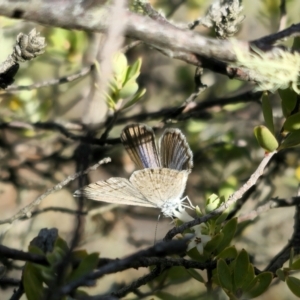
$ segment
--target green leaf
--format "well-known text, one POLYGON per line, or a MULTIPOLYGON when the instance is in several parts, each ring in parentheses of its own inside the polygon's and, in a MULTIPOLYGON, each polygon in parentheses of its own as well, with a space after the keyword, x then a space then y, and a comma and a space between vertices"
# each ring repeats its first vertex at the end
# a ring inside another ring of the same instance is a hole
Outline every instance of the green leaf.
POLYGON ((116 108, 116 102, 114 100, 109 94, 105 93, 105 100, 107 105, 110 109, 115 110, 116 108))
POLYGON ((223 236, 223 238, 221 242, 216 250, 216 253, 220 253, 222 251, 227 247, 228 247, 232 240, 236 232, 237 226, 237 218, 232 218, 231 220, 226 223, 222 230, 223 236))
POLYGON ((254 298, 257 297, 266 291, 269 286, 270 285, 273 278, 273 276, 271 272, 265 272, 261 273, 257 276, 256 276, 254 280, 255 284, 253 288, 249 290, 247 294, 250 298, 254 298))
POLYGON ((281 269, 277 269, 276 274, 281 281, 285 282, 286 278, 286 273, 281 269))
POLYGON ((287 118, 289 116, 296 106, 297 102, 297 94, 290 88, 289 88, 282 90, 278 90, 280 96, 282 101, 282 103, 281 103, 283 115, 287 118))
POLYGON ((268 152, 272 152, 278 148, 278 143, 275 137, 270 131, 268 128, 262 125, 258 126, 257 125, 254 129, 254 133, 259 144, 262 148, 268 152))
POLYGON ((37 254, 42 255, 44 256, 45 254, 41 249, 36 246, 29 245, 31 246, 28 247, 28 251, 33 254, 37 254))
POLYGON ((216 220, 215 224, 218 225, 222 224, 226 219, 229 213, 229 209, 231 208, 228 208, 221 213, 221 214, 216 220))
POLYGON ((54 272, 51 268, 48 267, 48 268, 41 271, 41 275, 44 283, 45 281, 46 285, 50 286, 50 285, 56 277, 55 273, 54 272))
POLYGON ((208 242, 207 243, 204 248, 204 251, 210 253, 212 253, 218 246, 223 239, 223 233, 219 233, 217 234, 208 242))
POLYGON ((206 202, 205 207, 206 214, 207 213, 209 213, 219 207, 221 203, 221 200, 219 196, 215 194, 211 194, 213 195, 210 195, 206 202))
POLYGON ((142 64, 142 60, 140 57, 132 66, 128 67, 126 77, 125 82, 132 80, 134 80, 138 77, 140 73, 140 69, 142 64))
POLYGON ((238 253, 235 247, 236 246, 231 246, 226 248, 223 251, 217 255, 217 258, 221 258, 225 260, 228 259, 235 259, 237 257, 238 253))
POLYGON ((146 89, 141 89, 143 90, 138 91, 131 100, 126 103, 122 109, 125 109, 133 105, 140 100, 142 96, 146 93, 146 89))
POLYGON ((202 283, 205 283, 205 281, 201 275, 202 274, 199 274, 196 270, 192 269, 186 269, 187 273, 196 280, 202 283))
POLYGON ((57 248, 61 249, 64 254, 66 254, 69 250, 69 246, 68 248, 67 242, 60 237, 58 237, 55 242, 54 248, 57 248))
MULTIPOLYGON (((170 269, 169 268, 168 274, 168 278, 172 283, 177 282, 184 282, 188 280, 190 280, 190 276, 187 272, 187 271, 184 267, 180 266, 175 266, 170 269)), ((160 281, 159 281, 157 282, 162 282, 160 281)))
POLYGON ((283 126, 285 131, 291 132, 292 131, 300 130, 300 112, 297 113, 292 115, 287 118, 283 126))
POLYGON ((54 247, 53 251, 51 253, 47 253, 46 256, 47 259, 50 265, 54 265, 60 262, 64 259, 65 255, 65 253, 63 249, 56 247, 54 247))
POLYGON ((154 297, 150 297, 150 299, 154 299, 156 300, 160 299, 165 300, 178 300, 183 298, 179 297, 181 296, 177 297, 172 294, 162 291, 158 291, 153 295, 155 295, 155 299, 154 297))
POLYGON ((237 256, 234 267, 233 274, 234 278, 235 288, 241 288, 243 285, 244 281, 247 276, 248 271, 250 262, 249 261, 249 257, 247 252, 243 249, 242 249, 238 256, 237 256))
POLYGON ((132 96, 137 92, 139 87, 138 84, 134 81, 128 81, 122 88, 119 92, 119 97, 123 99, 125 99, 132 96))
POLYGON ((123 84, 126 78, 127 69, 128 65, 126 56, 123 53, 119 52, 115 54, 114 54, 112 63, 114 75, 117 81, 123 84))
POLYGON ((199 253, 196 247, 193 248, 187 252, 187 255, 191 258, 196 261, 202 262, 204 263, 207 259, 205 255, 199 253))
POLYGON ((232 278, 230 269, 226 263, 223 259, 220 259, 217 264, 217 269, 218 277, 221 287, 228 291, 232 291, 233 287, 232 282, 232 278))
POLYGON ((294 147, 299 145, 300 143, 300 130, 296 130, 289 133, 279 147, 278 150, 288 148, 294 147))
POLYGON ((268 94, 268 93, 264 92, 262 98, 262 106, 263 114, 266 125, 266 126, 270 131, 273 135, 274 134, 274 130, 273 115, 272 108, 268 94))
POLYGON ((293 270, 300 270, 300 259, 297 259, 297 260, 293 262, 290 268, 293 270))
POLYGON ((292 276, 288 276, 286 279, 287 286, 288 286, 292 293, 298 297, 300 297, 300 281, 299 279, 292 276))
POLYGON ((252 264, 249 264, 248 267, 247 274, 241 287, 243 291, 251 290, 254 287, 255 283, 253 280, 254 280, 255 276, 254 268, 252 264))
POLYGON ((93 271, 97 266, 99 258, 99 253, 92 253, 87 256, 81 261, 79 265, 70 275, 68 279, 68 282, 78 279, 87 274, 93 271))
POLYGON ((87 251, 83 249, 83 250, 81 249, 79 250, 73 251, 71 255, 72 256, 72 260, 82 260, 88 255, 87 251))
POLYGON ((41 274, 39 270, 35 268, 35 266, 31 263, 26 263, 23 272, 22 280, 26 296, 28 300, 44 299, 44 293, 43 282, 41 274))

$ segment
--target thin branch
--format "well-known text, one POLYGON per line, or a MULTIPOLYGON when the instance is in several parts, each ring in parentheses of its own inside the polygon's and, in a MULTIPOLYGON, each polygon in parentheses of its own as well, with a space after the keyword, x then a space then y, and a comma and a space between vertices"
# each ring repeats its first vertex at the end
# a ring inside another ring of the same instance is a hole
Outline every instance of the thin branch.
POLYGON ((145 250, 139 251, 131 255, 126 258, 109 263, 99 269, 93 273, 88 274, 84 276, 77 280, 73 281, 61 288, 61 294, 64 295, 68 294, 79 286, 84 285, 92 280, 98 279, 102 277, 107 274, 112 274, 121 271, 123 271, 131 267, 133 262, 141 260, 141 261, 146 257, 151 257, 155 256, 162 257, 167 255, 184 253, 187 247, 187 240, 183 239, 183 240, 170 241, 166 242, 161 242, 145 250))
POLYGON ((298 24, 293 24, 289 27, 283 30, 273 34, 260 38, 256 40, 251 41, 251 44, 253 44, 259 48, 262 48, 268 45, 272 45, 278 41, 283 39, 288 38, 299 36, 300 36, 300 23, 296 23, 298 24))
MULTIPOLYGON (((0 129, 12 129, 16 130, 31 129, 42 129, 60 132, 68 138, 73 140, 95 145, 104 146, 119 144, 121 139, 115 138, 103 140, 84 135, 79 135, 71 133, 69 130, 83 130, 84 126, 75 123, 61 124, 53 122, 43 122, 31 123, 20 121, 13 121, 7 122, 0 123, 0 129)), ((254 101, 258 101, 261 95, 261 92, 247 92, 231 97, 227 98, 211 99, 192 106, 184 110, 182 114, 177 115, 176 120, 183 120, 195 116, 199 119, 199 113, 207 109, 218 106, 222 107, 224 105, 240 103, 254 101)), ((159 119, 163 117, 172 115, 173 120, 176 117, 172 114, 179 109, 177 106, 175 107, 161 109, 156 112, 139 113, 139 114, 117 119, 115 124, 124 124, 130 122, 137 122, 151 119, 152 120, 159 119)), ((190 95, 194 98, 195 94, 194 93, 190 95)))
POLYGON ((78 72, 74 74, 63 77, 56 79, 52 79, 41 82, 35 83, 31 85, 21 86, 23 85, 12 85, 7 88, 6 88, 5 92, 13 92, 25 90, 29 90, 36 89, 49 86, 61 84, 68 83, 83 77, 84 76, 88 74, 93 70, 94 70, 94 65, 90 65, 92 66, 85 67, 83 68, 78 72))
MULTIPOLYGON (((196 106, 177 117, 177 120, 184 120, 184 119, 196 116, 198 117, 199 113, 200 113, 207 109, 214 107, 222 107, 229 104, 243 103, 252 102, 250 101, 257 102, 260 98, 262 93, 260 92, 252 93, 254 92, 248 92, 241 94, 228 98, 210 99, 206 101, 198 103, 196 106)), ((175 111, 174 110, 178 108, 176 107, 171 108, 161 109, 155 112, 141 113, 134 115, 118 119, 116 124, 124 124, 128 122, 138 122, 148 120, 152 120, 160 118, 170 114, 175 111)))
POLYGON ((7 247, 3 245, 0 245, 0 253, 1 257, 4 257, 16 260, 27 261, 43 265, 49 265, 49 264, 46 258, 42 255, 37 254, 33 253, 26 252, 7 247))
POLYGON ((152 271, 145 275, 140 278, 129 285, 124 287, 118 291, 111 294, 114 296, 118 296, 118 298, 123 297, 130 292, 134 291, 138 288, 148 283, 159 276, 161 274, 166 270, 168 269, 167 267, 163 266, 160 265, 160 266, 155 267, 152 271))
POLYGON ((0 225, 3 224, 11 224, 16 221, 25 216, 29 218, 31 217, 31 212, 34 207, 40 204, 41 201, 49 195, 61 189, 71 181, 75 180, 77 178, 82 175, 86 174, 91 171, 97 169, 100 165, 105 164, 111 161, 110 158, 105 158, 96 164, 82 172, 79 172, 67 177, 65 180, 59 183, 55 186, 49 189, 43 194, 36 199, 28 205, 21 209, 20 211, 10 218, 2 220, 2 222, 0 219, 0 225))
POLYGON ((19 286, 20 282, 20 280, 18 279, 5 277, 1 277, 3 278, 0 278, 0 286, 19 286))
POLYGON ((265 204, 258 207, 254 210, 242 215, 238 217, 238 221, 239 223, 244 221, 253 220, 260 215, 270 210, 275 208, 288 207, 298 205, 300 198, 298 197, 293 197, 290 199, 272 199, 265 204))
MULTIPOLYGON (((173 26, 139 15, 127 11, 126 17, 128 24, 126 31, 127 36, 132 38, 141 40, 155 47, 181 50, 209 56, 217 56, 214 58, 233 60, 234 62, 235 58, 231 44, 225 41, 218 41, 213 39, 205 38, 198 34, 188 31, 181 30, 173 26)), ((48 3, 40 3, 38 12, 35 3, 31 2, 14 2, 2 0, 0 3, 0 11, 2 16, 14 17, 14 13, 17 11, 21 12, 21 18, 43 24, 66 28, 67 29, 81 29, 81 30, 102 32, 106 31, 109 25, 110 15, 109 16, 110 7, 92 4, 84 8, 79 3, 70 2, 66 2, 57 9, 57 5, 48 3)), ((241 42, 242 47, 247 46, 241 42)))
MULTIPOLYGON (((294 251, 295 256, 296 255, 300 254, 300 207, 299 200, 297 204, 295 207, 294 222, 294 229, 293 234, 291 238, 285 247, 271 260, 269 264, 266 268, 265 270, 268 271, 275 273, 277 269, 281 268, 285 262, 289 260, 291 252, 292 247, 294 251)), ((297 198, 299 199, 300 195, 300 189, 298 189, 298 193, 297 198)))
POLYGON ((19 300, 22 296, 24 293, 24 288, 22 282, 23 281, 21 281, 17 290, 16 289, 10 299, 11 300, 19 300))
POLYGON ((247 191, 254 185, 255 185, 259 177, 262 175, 265 168, 271 159, 277 152, 275 151, 265 155, 265 156, 255 171, 243 186, 229 197, 229 199, 221 206, 210 213, 202 217, 194 219, 193 221, 185 223, 182 225, 174 228, 169 231, 164 238, 165 241, 171 240, 173 237, 179 233, 181 233, 187 229, 199 224, 206 222, 212 218, 221 214, 221 213, 232 205, 243 196, 243 194, 247 191))
POLYGON ((68 138, 76 141, 80 141, 85 143, 103 146, 111 145, 120 143, 120 139, 112 139, 104 141, 100 141, 99 138, 94 138, 90 136, 73 134, 68 130, 83 130, 84 126, 82 125, 69 123, 65 125, 53 122, 41 122, 31 123, 20 121, 10 121, 12 122, 8 122, 0 123, 0 129, 11 129, 15 130, 32 129, 40 129, 60 132, 68 138))
MULTIPOLYGON (((230 41, 213 39, 201 36, 199 33, 180 29, 167 23, 160 22, 128 11, 126 14, 127 28, 125 28, 125 33, 127 37, 139 40, 155 48, 173 51, 180 51, 198 54, 198 55, 222 61, 235 62, 236 58, 234 47, 239 47, 241 51, 249 51, 249 42, 237 41, 234 46, 230 41)), ((16 12, 18 12, 17 17, 47 25, 62 27, 68 29, 78 29, 95 32, 105 32, 109 26, 110 14, 109 16, 110 7, 102 5, 96 2, 88 6, 83 7, 81 2, 64 2, 58 11, 55 3, 39 3, 39 10, 36 10, 35 2, 31 2, 0 0, 0 14, 9 17, 16 17, 16 12)), ((255 45, 269 45, 282 38, 295 36, 300 34, 300 22, 281 32, 269 35, 258 40, 254 41, 255 45)))
POLYGON ((193 103, 200 94, 206 90, 207 86, 207 85, 203 84, 201 80, 201 78, 203 74, 203 69, 198 67, 195 71, 194 79, 195 87, 194 92, 190 94, 190 96, 178 107, 173 109, 170 113, 165 115, 160 123, 161 124, 155 127, 161 128, 162 127, 168 122, 172 119, 176 119, 177 117, 183 113, 187 113, 185 112, 190 111, 197 105, 193 103))
MULTIPOLYGON (((69 214, 76 214, 85 215, 89 214, 89 212, 83 211, 74 210, 62 207, 47 207, 45 208, 31 212, 31 218, 32 218, 43 213, 49 212, 54 211, 52 212, 57 212, 69 214)), ((24 216, 19 219, 20 220, 28 220, 28 217, 26 216, 24 216)))
POLYGON ((134 41, 129 44, 123 47, 121 50, 122 53, 126 53, 131 49, 143 43, 140 41, 134 41))

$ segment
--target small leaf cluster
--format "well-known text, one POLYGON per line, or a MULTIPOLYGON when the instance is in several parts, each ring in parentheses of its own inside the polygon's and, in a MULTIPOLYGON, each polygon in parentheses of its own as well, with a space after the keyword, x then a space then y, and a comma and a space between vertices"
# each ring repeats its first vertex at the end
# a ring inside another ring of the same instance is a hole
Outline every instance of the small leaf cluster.
POLYGON ((276 270, 276 274, 281 281, 286 282, 287 286, 294 295, 300 298, 300 279, 290 275, 295 272, 299 272, 300 268, 300 258, 294 260, 294 254, 292 249, 289 263, 289 267, 276 270))
POLYGON ((128 108, 135 104, 145 94, 146 90, 144 89, 139 90, 139 86, 136 80, 140 73, 141 64, 143 60, 139 59, 132 65, 128 65, 126 56, 122 53, 118 53, 114 55, 112 64, 113 66, 113 75, 109 85, 110 92, 106 94, 106 100, 108 107, 114 111, 119 111, 119 110, 128 108))
MULTIPOLYGON (((236 232, 238 223, 236 217, 226 221, 230 209, 226 209, 222 214, 211 219, 204 224, 196 226, 202 226, 202 235, 211 235, 211 240, 207 242, 203 249, 203 253, 199 253, 196 247, 190 250, 187 254, 193 259, 200 262, 216 262, 216 267, 212 272, 212 276, 213 288, 221 287, 230 299, 250 299, 258 296, 265 292, 269 286, 273 278, 272 272, 263 272, 256 276, 252 263, 250 263, 248 253, 243 249, 239 254, 235 246, 230 246, 236 232)), ((203 213, 198 207, 196 209, 197 215, 201 217, 213 211, 218 208, 224 203, 225 199, 214 194, 208 197, 203 213)), ((189 273, 192 277, 200 282, 205 283, 205 279, 194 270, 189 273)))
MULTIPOLYGON (((216 258, 225 248, 229 246, 235 234, 237 227, 237 218, 234 218, 225 223, 225 221, 228 215, 228 210, 225 210, 222 214, 213 218, 209 220, 204 224, 201 224, 201 233, 205 235, 211 235, 211 240, 207 242, 203 249, 203 253, 201 255, 195 248, 191 249, 188 253, 189 256, 201 262, 204 262, 216 258)), ((225 202, 224 197, 219 197, 213 193, 207 200, 204 214, 197 206, 196 211, 198 216, 200 217, 216 209, 225 202)))
POLYGON ((295 92, 289 88, 284 90, 279 90, 279 94, 281 98, 282 113, 285 119, 284 119, 282 127, 280 134, 276 134, 272 109, 268 93, 264 93, 262 97, 262 107, 265 125, 259 125, 254 128, 254 133, 259 144, 266 152, 271 152, 296 146, 300 145, 300 112, 297 106, 297 96, 295 92))
POLYGON ((255 275, 254 268, 252 264, 250 263, 248 253, 243 249, 239 254, 234 247, 228 248, 219 255, 219 259, 217 264, 217 268, 214 273, 213 277, 214 283, 221 287, 229 297, 231 299, 251 299, 257 297, 266 291, 271 283, 273 276, 271 272, 265 272, 255 275), (225 262, 231 260, 229 264, 225 262))
MULTIPOLYGON (((45 299, 45 297, 49 291, 53 290, 56 285, 58 267, 65 259, 70 250, 64 240, 59 237, 56 240, 52 251, 45 254, 45 256, 49 264, 48 266, 27 262, 24 267, 22 279, 23 285, 27 299, 30 300, 41 299, 45 299)), ((70 262, 67 266, 61 280, 60 284, 66 284, 74 280, 78 279, 94 270, 97 266, 99 254, 97 253, 88 254, 85 250, 71 252, 70 262)), ((29 250, 30 253, 35 254, 44 255, 44 252, 38 247, 30 245, 29 250)), ((76 294, 84 294, 84 291, 77 290, 76 294)), ((93 285, 94 281, 89 284, 93 285)))

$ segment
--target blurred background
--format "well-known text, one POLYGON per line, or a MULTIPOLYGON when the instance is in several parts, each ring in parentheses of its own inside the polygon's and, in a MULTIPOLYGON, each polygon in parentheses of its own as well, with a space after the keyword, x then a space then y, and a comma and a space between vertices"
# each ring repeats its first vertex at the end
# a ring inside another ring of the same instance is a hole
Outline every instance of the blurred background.
MULTIPOLYGON (((53 126, 30 126, 38 122, 59 124, 75 135, 84 136, 87 131, 81 120, 94 90, 94 77, 91 73, 69 83, 59 84, 36 89, 0 92, 0 113, 1 123, 8 122, 13 125, 0 131, 0 221, 9 218, 48 189, 76 172, 81 153, 77 152, 80 142, 73 138, 69 138, 53 126)), ((254 86, 249 83, 230 79, 205 69, 201 81, 209 87, 197 97, 196 102, 219 100, 219 104, 186 117, 175 119, 166 126, 181 129, 186 136, 194 154, 194 168, 189 177, 186 193, 194 204, 203 207, 204 200, 213 193, 227 197, 247 180, 263 158, 264 153, 258 145, 253 134, 253 127, 262 123, 261 107, 256 100, 223 106, 221 100, 253 90, 254 86)), ((115 142, 124 126, 137 121, 156 127, 164 117, 162 110, 179 107, 194 90, 194 79, 195 67, 167 57, 155 50, 141 44, 125 52, 129 66, 140 57, 142 61, 141 72, 137 80, 140 89, 145 88, 147 92, 137 103, 119 114, 108 136, 115 141, 102 146, 89 144, 88 164, 92 165, 104 157, 110 157, 113 161, 88 174, 87 183, 114 177, 129 177, 135 168, 120 143, 115 142)), ((78 247, 84 248, 89 252, 100 252, 102 257, 116 258, 128 255, 139 249, 153 245, 154 240, 161 240, 172 226, 171 220, 161 217, 158 222, 159 210, 122 206, 117 207, 85 199, 81 239, 78 247)), ((1 63, 10 54, 18 32, 28 33, 34 27, 46 38, 47 47, 45 53, 32 61, 21 64, 13 85, 27 85, 75 74, 92 63, 97 55, 102 35, 41 26, 33 23, 13 20, 0 17, 1 63)), ((42 228, 58 228, 60 236, 70 242, 72 238, 76 222, 76 214, 50 210, 42 212, 44 208, 59 207, 77 210, 77 200, 71 195, 78 187, 78 182, 74 181, 59 191, 50 195, 36 208, 40 213, 11 224, 0 224, 0 243, 10 247, 26 250, 29 243, 42 228)), ((262 270, 289 240, 292 231, 294 207, 271 210, 259 216, 250 225, 249 219, 241 223, 235 245, 240 249, 244 248, 250 253, 256 266, 262 270)), ((250 194, 238 215, 248 214, 257 204, 268 200, 272 197, 288 198, 296 195, 300 178, 299 149, 290 149, 278 155, 257 186, 250 194)), ((253 0, 243 2, 245 18, 235 38, 249 41, 277 31, 279 24, 279 0, 253 0)), ((150 1, 154 7, 163 12, 175 23, 188 23, 204 15, 211 1, 191 0, 187 1, 150 1)), ((139 269, 106 276, 96 288, 89 288, 90 293, 109 291, 117 285, 121 286, 144 274, 148 271, 139 269)), ((166 290, 185 299, 200 299, 201 288, 196 280, 178 276, 166 290)), ((93 131, 93 137, 101 137, 108 117, 113 115, 104 101, 99 106, 99 124, 93 131)), ((268 294, 258 299, 295 299, 283 284, 278 284, 271 288, 268 294)), ((287 26, 299 21, 300 1, 290 0, 287 4, 287 26)), ((277 93, 271 95, 277 130, 282 126, 280 100, 277 93)), ((214 36, 213 31, 200 26, 195 29, 205 36, 214 36)), ((10 276, 19 278, 21 262, 12 269, 10 276)), ((1 291, 4 300, 12 294, 12 288, 1 291)), ((134 295, 128 295, 125 299, 140 299, 134 295)), ((156 132, 158 137, 163 133, 162 129, 156 132)), ((124 46, 133 41, 126 40, 124 46)), ((147 291, 148 286, 141 289, 147 291)))

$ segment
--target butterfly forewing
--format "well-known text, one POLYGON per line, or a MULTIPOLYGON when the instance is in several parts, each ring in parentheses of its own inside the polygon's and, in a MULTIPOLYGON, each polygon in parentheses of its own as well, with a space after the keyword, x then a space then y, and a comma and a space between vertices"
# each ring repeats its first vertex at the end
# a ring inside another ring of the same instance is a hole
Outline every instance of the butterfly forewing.
POLYGON ((151 207, 157 207, 154 205, 145 198, 128 180, 124 178, 117 178, 111 178, 106 181, 100 181, 91 184, 81 189, 76 191, 74 194, 75 197, 83 196, 90 199, 95 200, 111 203, 142 206, 151 207))
POLYGON ((178 170, 180 171, 183 170, 190 172, 193 166, 193 155, 184 135, 183 135, 179 129, 174 129, 170 128, 166 129, 159 141, 160 149, 160 155, 161 163, 163 168, 168 168, 178 170))
POLYGON ((142 124, 132 124, 124 128, 121 134, 121 140, 125 148, 133 162, 141 169, 146 168, 158 168, 161 166, 159 157, 155 141, 155 137, 154 133, 152 129, 146 125, 142 124))
MULTIPOLYGON (((132 174, 129 180, 132 184, 146 199, 154 204, 158 207, 162 207, 163 204, 168 201, 177 200, 179 201, 185 189, 186 183, 188 176, 188 172, 184 171, 180 171, 163 168, 158 168, 156 169, 147 169, 136 171, 132 174)), ((174 201, 175 204, 178 201, 174 201)))

